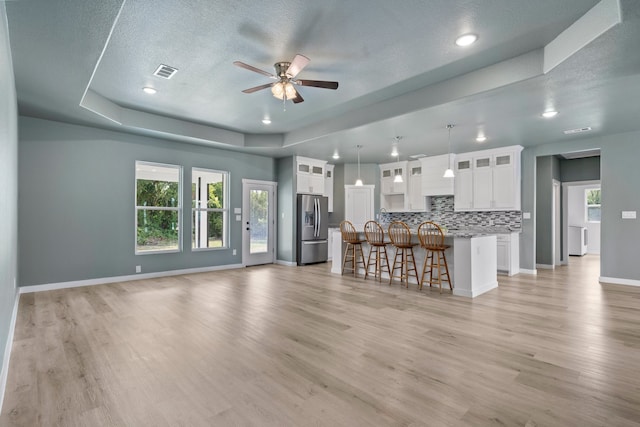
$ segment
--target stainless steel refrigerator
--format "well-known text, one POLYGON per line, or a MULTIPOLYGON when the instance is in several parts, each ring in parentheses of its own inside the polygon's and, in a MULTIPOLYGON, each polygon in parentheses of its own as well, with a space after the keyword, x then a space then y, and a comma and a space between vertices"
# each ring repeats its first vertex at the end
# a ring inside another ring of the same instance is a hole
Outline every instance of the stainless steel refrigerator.
POLYGON ((322 262, 326 262, 328 253, 328 198, 323 196, 300 194, 297 198, 297 264, 300 265, 322 262))

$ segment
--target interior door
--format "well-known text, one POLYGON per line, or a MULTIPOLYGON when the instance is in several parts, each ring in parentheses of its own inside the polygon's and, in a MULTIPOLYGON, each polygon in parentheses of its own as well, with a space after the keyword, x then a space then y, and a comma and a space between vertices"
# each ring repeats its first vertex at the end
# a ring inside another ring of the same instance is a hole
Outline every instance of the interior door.
POLYGON ((275 241, 276 237, 275 228, 276 196, 276 182, 243 180, 243 198, 242 219, 243 241, 242 249, 243 257, 243 265, 247 266, 271 263, 275 262, 275 241))

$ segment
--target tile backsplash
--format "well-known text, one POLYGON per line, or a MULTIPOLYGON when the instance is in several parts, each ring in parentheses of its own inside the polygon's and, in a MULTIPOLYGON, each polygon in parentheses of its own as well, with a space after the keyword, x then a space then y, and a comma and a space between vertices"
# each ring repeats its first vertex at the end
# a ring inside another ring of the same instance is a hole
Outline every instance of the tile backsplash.
POLYGON ((416 225, 429 220, 445 226, 448 228, 470 228, 493 227, 503 227, 517 231, 521 229, 522 223, 522 216, 521 211, 490 211, 454 212, 454 200, 453 196, 431 196, 431 212, 381 212, 379 221, 386 223, 398 220, 403 221, 411 225, 416 225))

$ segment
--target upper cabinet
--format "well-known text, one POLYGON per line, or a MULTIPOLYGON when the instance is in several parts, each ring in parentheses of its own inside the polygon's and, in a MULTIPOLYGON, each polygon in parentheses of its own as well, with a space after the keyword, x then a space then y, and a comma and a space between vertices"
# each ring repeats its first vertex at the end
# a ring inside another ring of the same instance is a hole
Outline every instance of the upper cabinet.
POLYGON ((296 163, 297 193, 310 194, 316 194, 323 195, 325 192, 325 171, 326 161, 325 161, 298 156, 296 158, 296 163))
POLYGON ((455 211, 521 210, 520 185, 520 153, 524 147, 518 146, 511 146, 498 149, 459 154, 456 157, 455 166, 455 196, 454 201, 455 211))
POLYGON ((333 177, 335 165, 330 164, 325 164, 324 194, 328 199, 328 212, 333 212, 334 181, 334 177, 333 177))
POLYGON ((380 165, 381 177, 381 194, 390 195, 394 195, 405 194, 407 189, 407 171, 408 161, 402 161, 400 162, 396 162, 380 165), (396 176, 402 176, 402 182, 396 182, 396 176))
POLYGON ((409 211, 409 198, 407 193, 408 185, 408 161, 401 161, 379 165, 380 169, 381 186, 380 197, 380 207, 387 211, 394 212, 409 211))
POLYGON ((408 173, 409 177, 408 186, 408 198, 409 210, 414 211, 426 211, 426 200, 422 193, 423 171, 422 163, 418 160, 408 162, 408 173))
POLYGON ((431 196, 454 195, 454 179, 443 177, 444 171, 450 167, 449 160, 452 166, 455 162, 455 155, 451 153, 451 156, 447 155, 424 157, 420 159, 422 166, 422 180, 421 191, 423 196, 431 196))

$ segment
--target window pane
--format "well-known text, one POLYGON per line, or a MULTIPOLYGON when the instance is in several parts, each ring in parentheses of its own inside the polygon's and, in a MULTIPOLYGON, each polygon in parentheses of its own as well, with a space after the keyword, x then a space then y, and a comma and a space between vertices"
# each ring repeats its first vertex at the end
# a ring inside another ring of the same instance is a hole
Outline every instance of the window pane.
POLYGON ((224 212, 214 212, 198 210, 194 210, 192 221, 192 247, 197 249, 212 248, 217 248, 224 247, 224 212))
POLYGON ((136 248, 137 252, 171 250, 179 250, 179 237, 178 214, 178 210, 162 210, 164 211, 146 209, 142 209, 137 211, 137 241, 136 248))
POLYGON ((600 205, 601 203, 601 190, 599 189, 590 189, 592 190, 587 190, 587 205, 600 205))
POLYGON ((203 208, 224 209, 224 174, 226 173, 193 168, 192 173, 192 207, 197 208, 203 208))
POLYGON ((588 216, 587 220, 590 222, 600 222, 601 220, 601 207, 599 206, 588 206, 587 209, 587 216, 588 216))
POLYGON ((144 206, 165 207, 179 207, 179 190, 180 170, 179 166, 151 164, 140 162, 136 162, 136 204, 140 207, 144 206))

